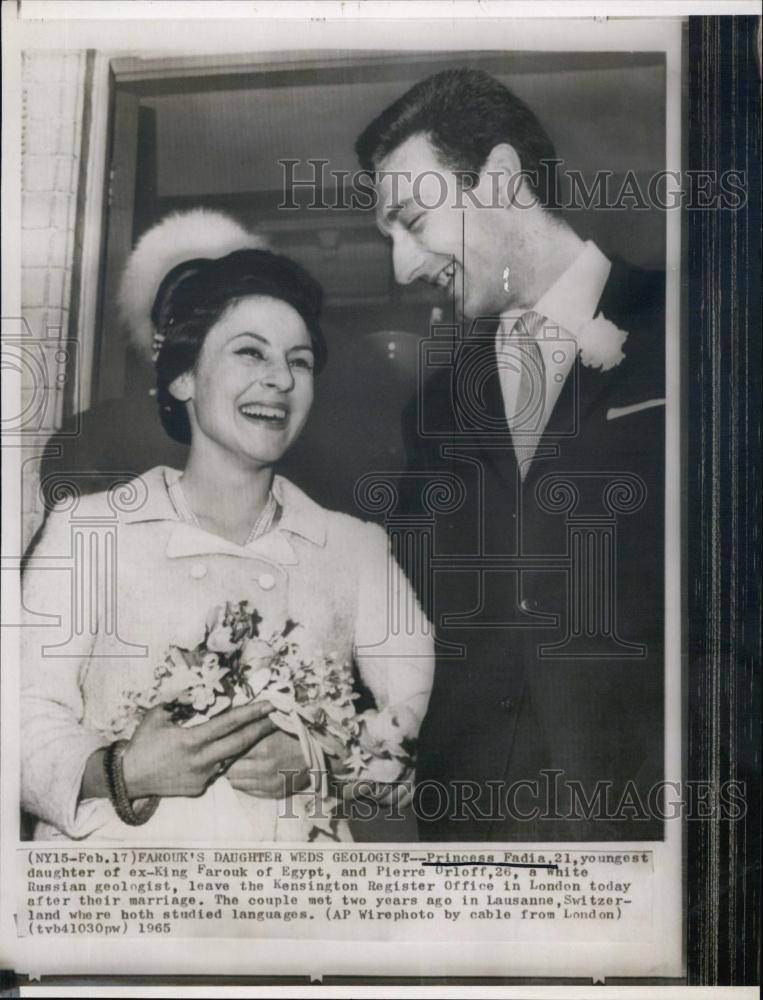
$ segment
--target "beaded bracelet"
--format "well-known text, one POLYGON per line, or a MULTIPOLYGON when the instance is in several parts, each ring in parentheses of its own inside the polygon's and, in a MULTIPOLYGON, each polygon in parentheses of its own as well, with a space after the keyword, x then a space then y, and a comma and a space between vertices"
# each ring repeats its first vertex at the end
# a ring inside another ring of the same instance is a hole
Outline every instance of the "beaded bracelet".
POLYGON ((122 760, 124 753, 129 745, 127 740, 117 740, 108 746, 104 755, 104 769, 110 800, 120 820, 126 824, 133 826, 138 826, 147 822, 157 809, 159 802, 159 796, 153 796, 146 798, 143 804, 138 810, 134 809, 128 793, 124 777, 122 760))

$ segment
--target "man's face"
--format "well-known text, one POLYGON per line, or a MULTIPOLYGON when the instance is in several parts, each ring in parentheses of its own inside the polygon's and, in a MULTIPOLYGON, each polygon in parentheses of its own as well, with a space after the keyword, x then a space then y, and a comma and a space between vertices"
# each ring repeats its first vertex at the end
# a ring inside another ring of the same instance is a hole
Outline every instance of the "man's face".
POLYGON ((496 179, 483 175, 471 193, 462 190, 455 173, 441 163, 437 153, 425 136, 415 134, 391 152, 378 165, 377 192, 377 225, 391 239, 396 282, 405 285, 419 278, 439 287, 448 301, 454 301, 458 313, 466 317, 497 316, 511 304, 504 277, 508 214, 496 195, 496 179))

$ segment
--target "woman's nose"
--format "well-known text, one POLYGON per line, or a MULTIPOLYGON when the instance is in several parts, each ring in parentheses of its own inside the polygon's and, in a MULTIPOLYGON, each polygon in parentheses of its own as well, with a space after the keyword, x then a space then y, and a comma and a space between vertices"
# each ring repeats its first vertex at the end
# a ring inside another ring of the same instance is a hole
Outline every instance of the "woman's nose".
POLYGON ((263 380, 265 384, 283 392, 289 392, 294 386, 294 376, 287 359, 272 361, 264 375, 263 380))

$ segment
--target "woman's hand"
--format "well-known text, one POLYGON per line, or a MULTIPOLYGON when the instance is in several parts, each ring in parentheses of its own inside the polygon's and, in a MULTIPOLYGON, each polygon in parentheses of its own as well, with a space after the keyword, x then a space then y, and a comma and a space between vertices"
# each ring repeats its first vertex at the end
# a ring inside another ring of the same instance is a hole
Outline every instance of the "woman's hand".
POLYGON ((273 707, 267 702, 255 702, 229 710, 204 723, 188 728, 174 724, 162 705, 150 709, 142 719, 122 757, 124 779, 130 797, 134 799, 150 796, 197 796, 203 793, 212 780, 226 769, 226 762, 244 753, 275 730, 275 725, 267 718, 273 707))
POLYGON ((375 802, 380 806, 395 806, 398 810, 408 805, 412 801, 415 778, 414 768, 407 768, 393 776, 380 773, 375 775, 372 769, 367 776, 361 776, 356 779, 342 779, 341 773, 333 776, 335 791, 350 807, 353 800, 359 800, 365 803, 375 802))
POLYGON ((270 798, 283 798, 305 788, 309 782, 306 763, 298 739, 280 729, 255 745, 244 755, 235 760, 226 771, 226 777, 234 788, 252 796, 270 798))

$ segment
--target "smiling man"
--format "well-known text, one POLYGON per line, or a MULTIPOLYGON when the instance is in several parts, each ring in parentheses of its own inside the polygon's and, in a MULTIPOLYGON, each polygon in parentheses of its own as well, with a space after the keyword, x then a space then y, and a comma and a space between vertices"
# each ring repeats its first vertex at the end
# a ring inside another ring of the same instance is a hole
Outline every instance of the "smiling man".
MULTIPOLYGON (((531 179, 549 176, 547 161, 525 168, 516 149, 505 141, 497 142, 486 155, 481 171, 444 153, 438 142, 438 131, 413 133, 387 152, 384 139, 370 160, 362 153, 364 166, 369 170, 378 157, 377 218, 380 230, 391 239, 395 279, 402 285, 420 279, 441 287, 466 317, 498 316, 510 308, 529 309, 580 254, 585 244, 558 215, 541 207, 547 193, 545 185, 537 191, 531 179), (509 281, 504 275, 505 265, 509 266, 509 281)), ((542 141, 553 158, 553 148, 536 122, 542 141)))
POLYGON ((417 84, 367 126, 356 145, 359 161, 376 178, 378 227, 390 240, 395 277, 403 285, 420 279, 440 288, 460 320, 452 350, 440 334, 424 358, 420 392, 403 417, 408 457, 397 514, 419 523, 433 545, 428 565, 408 563, 435 623, 440 651, 429 713, 420 737, 417 808, 421 837, 438 840, 562 840, 653 839, 661 837, 659 782, 663 777, 664 475, 664 277, 606 257, 594 243, 581 239, 555 205, 555 148, 536 116, 501 83, 480 70, 443 71, 417 84), (457 483, 451 508, 431 507, 435 482, 457 483))

